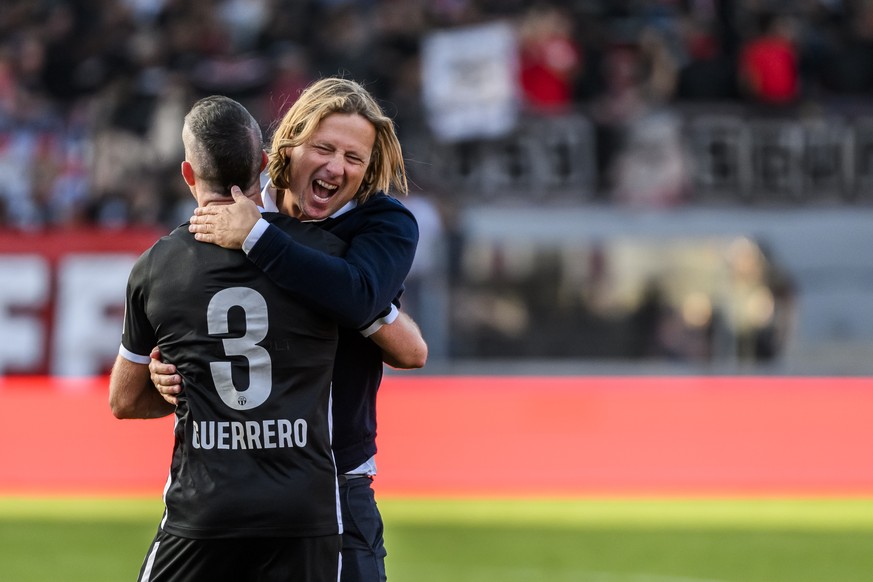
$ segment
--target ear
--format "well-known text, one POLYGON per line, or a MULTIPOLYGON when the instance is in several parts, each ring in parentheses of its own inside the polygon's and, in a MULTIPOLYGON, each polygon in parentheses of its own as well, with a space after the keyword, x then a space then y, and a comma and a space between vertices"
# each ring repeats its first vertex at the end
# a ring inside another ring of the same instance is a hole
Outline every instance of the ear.
POLYGON ((264 172, 263 171, 266 167, 268 163, 268 156, 266 152, 267 151, 262 150, 262 156, 260 168, 260 172, 264 172))
POLYGON ((184 179, 187 184, 192 188, 195 184, 195 175, 192 165, 187 161, 183 161, 181 164, 181 172, 184 179))

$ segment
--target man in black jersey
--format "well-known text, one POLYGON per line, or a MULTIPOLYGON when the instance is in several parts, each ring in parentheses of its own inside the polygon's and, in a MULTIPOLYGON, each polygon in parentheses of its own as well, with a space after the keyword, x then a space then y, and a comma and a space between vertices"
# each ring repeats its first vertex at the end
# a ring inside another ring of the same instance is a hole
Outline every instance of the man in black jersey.
MULTIPOLYGON (((156 243, 138 259, 129 277, 121 348, 110 379, 110 407, 117 418, 154 418, 176 412, 175 441, 165 496, 166 510, 138 577, 141 582, 235 580, 337 582, 342 530, 335 465, 331 449, 331 377, 338 334, 336 324, 325 316, 305 307, 273 283, 240 252, 198 243, 184 225, 156 243), (174 408, 151 385, 148 367, 152 346, 158 346, 164 358, 175 365, 187 388, 174 408)), ((231 203, 230 186, 238 184, 246 195, 260 204, 258 177, 266 162, 259 125, 239 103, 225 97, 211 97, 198 101, 186 117, 182 135, 186 153, 181 172, 200 206, 231 203)), ((333 255, 342 255, 346 244, 329 233, 277 213, 264 213, 265 219, 308 245, 333 255)))

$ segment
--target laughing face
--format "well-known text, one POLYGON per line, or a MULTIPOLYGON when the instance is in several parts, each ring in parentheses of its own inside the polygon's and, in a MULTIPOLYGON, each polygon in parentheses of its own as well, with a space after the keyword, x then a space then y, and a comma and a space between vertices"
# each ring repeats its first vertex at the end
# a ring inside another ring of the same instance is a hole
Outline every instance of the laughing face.
POLYGON ((284 200, 286 212, 302 220, 321 220, 330 216, 355 197, 360 188, 370 161, 376 135, 375 127, 365 118, 357 114, 333 113, 323 119, 309 140, 301 145, 291 149, 289 156, 291 169, 290 194, 284 200))

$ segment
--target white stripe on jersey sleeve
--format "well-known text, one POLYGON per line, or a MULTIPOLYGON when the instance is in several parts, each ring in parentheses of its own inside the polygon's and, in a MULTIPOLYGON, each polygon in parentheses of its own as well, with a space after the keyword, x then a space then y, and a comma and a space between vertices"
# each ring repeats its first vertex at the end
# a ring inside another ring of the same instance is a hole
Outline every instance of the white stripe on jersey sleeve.
POLYGON ((134 363, 143 364, 149 364, 151 359, 149 355, 144 355, 146 356, 136 354, 128 350, 122 345, 119 348, 119 355, 124 358, 134 363))

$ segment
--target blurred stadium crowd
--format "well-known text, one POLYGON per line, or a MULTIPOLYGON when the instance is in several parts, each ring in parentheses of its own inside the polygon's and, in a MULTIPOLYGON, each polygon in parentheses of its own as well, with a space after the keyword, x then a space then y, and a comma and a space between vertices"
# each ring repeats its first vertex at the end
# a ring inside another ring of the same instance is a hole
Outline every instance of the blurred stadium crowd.
POLYGON ((395 117, 414 191, 405 201, 421 224, 421 242, 404 294, 404 308, 414 315, 429 341, 432 363, 447 358, 618 358, 739 364, 792 354, 793 363, 821 362, 823 352, 847 355, 830 367, 838 369, 873 342, 868 319, 870 263, 863 252, 870 230, 860 202, 871 201, 873 173, 873 1, 858 0, 3 0, 0 12, 0 232, 15 242, 20 232, 55 233, 82 226, 87 231, 141 227, 166 231, 186 221, 195 203, 179 174, 182 117, 197 97, 222 93, 243 102, 264 125, 266 134, 300 90, 318 77, 340 74, 362 81, 395 117), (509 134, 446 139, 431 98, 436 88, 449 110, 472 95, 475 107, 453 121, 462 130, 499 108, 490 97, 511 98, 515 125, 509 134), (449 54, 451 72, 434 65, 435 38, 449 54), (626 209, 658 209, 657 220, 636 219, 626 209), (496 38, 501 50, 463 59, 496 38), (497 88, 508 70, 511 88, 497 88))
POLYGON ((181 117, 195 98, 218 92, 241 100, 266 124, 278 117, 300 88, 319 76, 342 73, 365 83, 396 118, 401 136, 412 142, 427 127, 422 123, 420 45, 429 32, 495 21, 511 22, 518 39, 518 82, 525 112, 543 115, 584 110, 597 128, 597 157, 601 189, 615 177, 616 158, 628 123, 644 111, 685 102, 737 102, 774 112, 791 111, 808 104, 837 100, 846 108, 873 95, 873 3, 861 0, 766 1, 762 0, 585 0, 545 2, 503 0, 4 0, 0 19, 0 225, 30 229, 81 224, 106 226, 145 225, 175 226, 188 216, 191 200, 178 175, 181 117))

